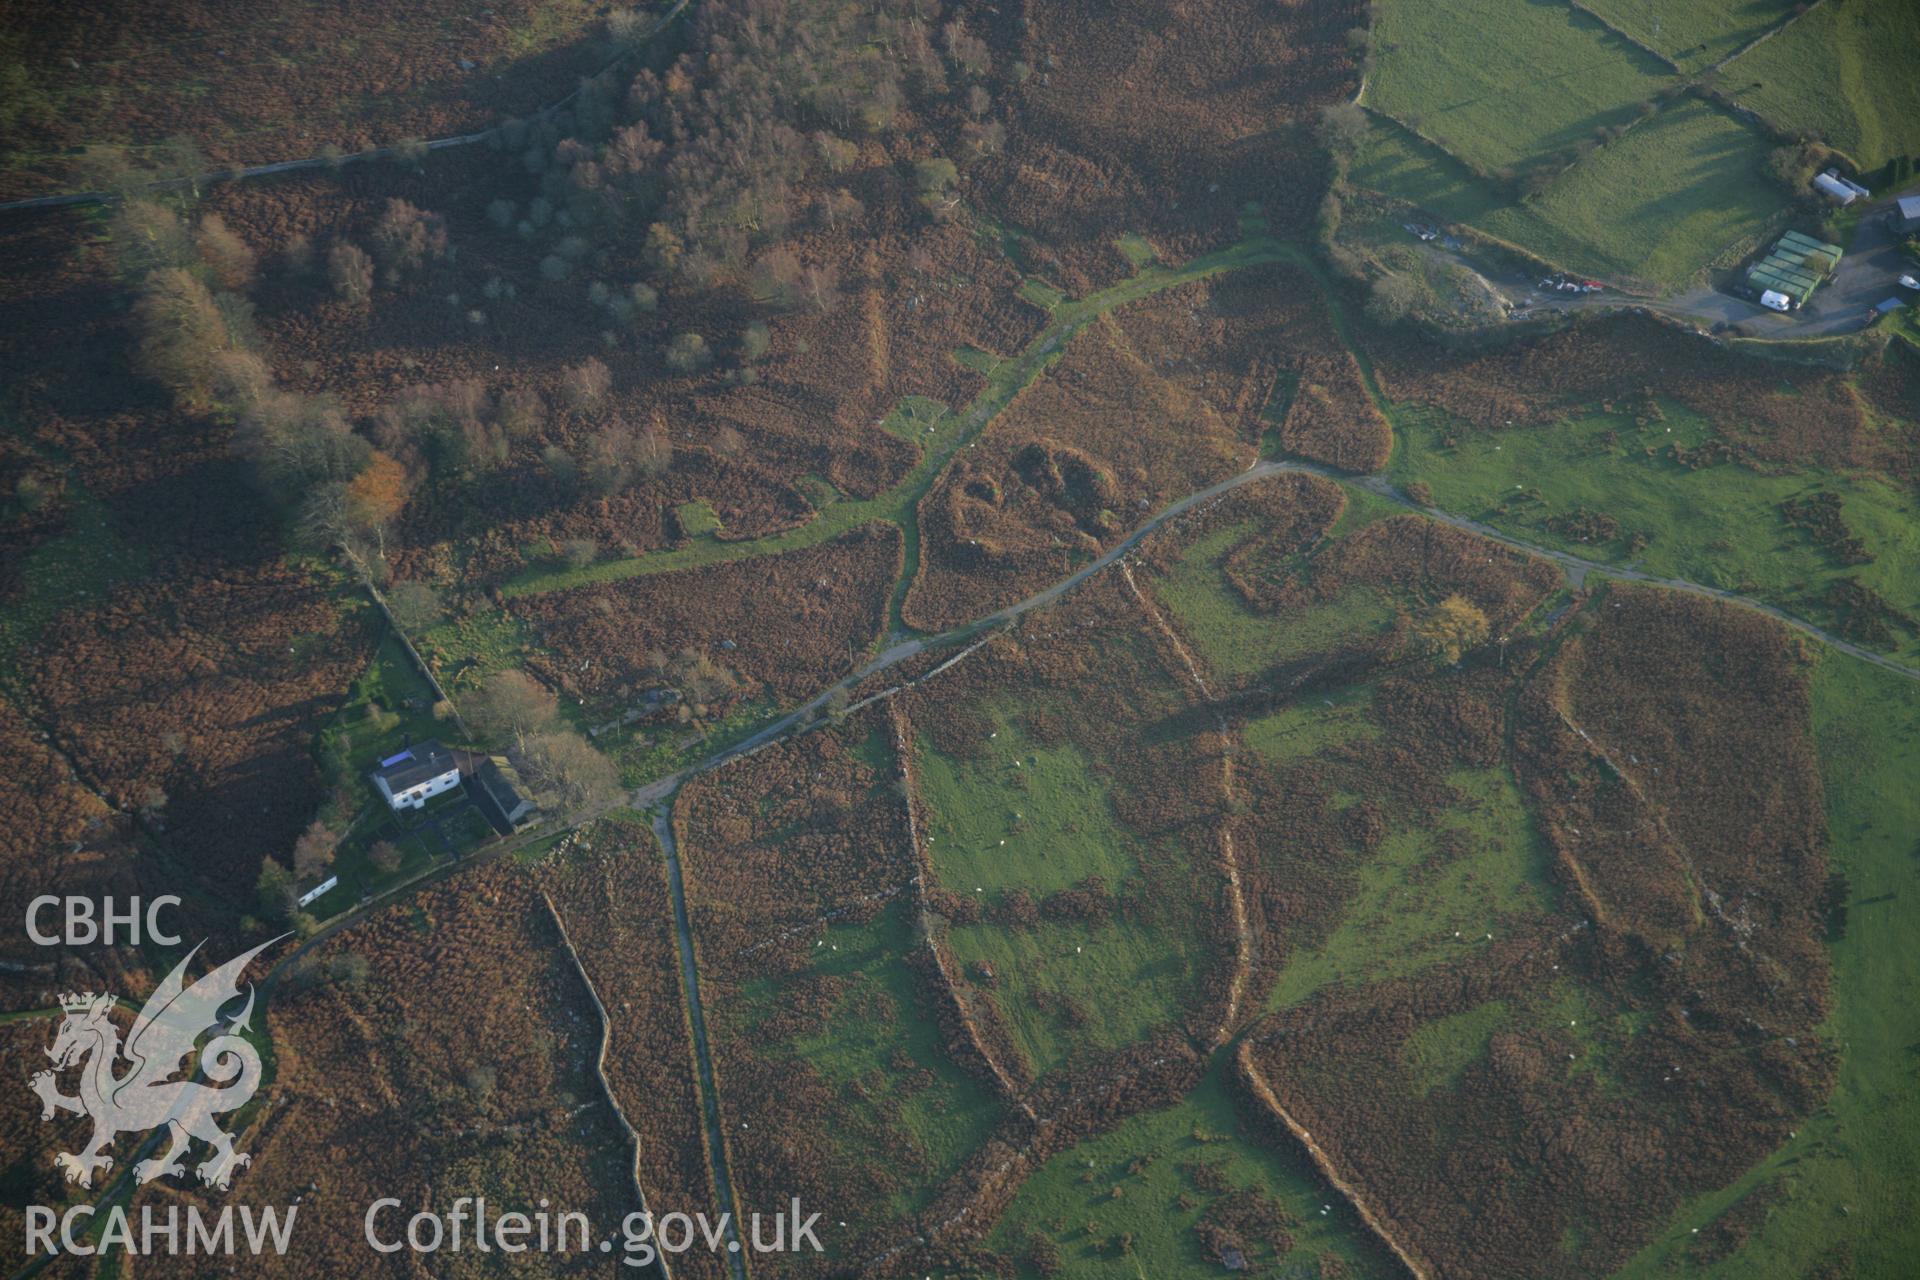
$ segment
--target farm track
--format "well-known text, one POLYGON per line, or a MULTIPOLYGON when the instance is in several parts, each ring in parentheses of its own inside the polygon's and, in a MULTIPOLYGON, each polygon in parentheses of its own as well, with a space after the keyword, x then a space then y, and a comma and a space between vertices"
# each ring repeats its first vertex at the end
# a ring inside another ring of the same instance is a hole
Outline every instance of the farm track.
POLYGON ((1591 560, 1512 536, 1479 521, 1415 503, 1384 478, 1376 475, 1353 480, 1359 487, 1424 516, 1524 552, 1559 563, 1581 580, 1591 574, 1650 585, 1709 598, 1758 611, 1847 655, 1910 679, 1920 681, 1920 668, 1909 666, 1845 639, 1772 604, 1732 591, 1708 586, 1677 577, 1664 577, 1628 566, 1591 560))
MULTIPOLYGON (((1282 474, 1307 474, 1357 486, 1408 511, 1563 565, 1578 584, 1590 573, 1680 591, 1755 610, 1855 658, 1920 683, 1920 670, 1867 650, 1772 605, 1728 591, 1579 557, 1508 535, 1470 518, 1418 505, 1381 476, 1352 477, 1315 463, 1270 459, 1169 505, 1100 557, 1056 583, 1016 603, 935 636, 910 639, 894 645, 785 716, 750 737, 696 763, 629 792, 624 804, 653 812, 653 826, 667 863, 677 943, 716 1187, 726 1208, 735 1204, 726 1155, 682 870, 671 826, 670 801, 686 781, 824 723, 823 714, 832 696, 926 651, 971 641, 962 651, 920 677, 918 683, 939 674, 1029 612, 1055 602, 1088 579, 1125 559, 1145 538, 1172 521, 1247 484, 1282 474)), ((261 985, 267 989, 317 945, 425 885, 443 881, 472 866, 487 863, 552 834, 537 827, 520 836, 486 845, 462 860, 436 868, 337 917, 274 965, 261 985)), ((15 1273, 16 1279, 36 1274, 48 1259, 42 1258, 15 1273)), ((743 1259, 732 1254, 735 1280, 748 1280, 743 1259)), ((860 702, 863 706, 910 687, 902 684, 860 702)), ((605 810, 578 815, 572 826, 586 825, 605 810)))
MULTIPOLYGON (((1757 611, 1851 656, 1920 683, 1920 671, 1856 645, 1770 604, 1716 588, 1587 559, 1508 535, 1477 520, 1419 505, 1381 476, 1353 477, 1316 463, 1269 459, 1169 505, 1097 559, 1050 586, 1018 602, 934 636, 908 639, 892 646, 761 731, 702 760, 629 792, 624 805, 653 812, 653 828, 665 854, 682 976, 716 1184, 726 1207, 734 1204, 702 999, 681 863, 671 826, 671 800, 685 782, 827 722, 824 715, 831 697, 922 653, 954 645, 967 646, 914 681, 885 690, 855 705, 864 706, 938 675, 1031 611, 1054 603, 1087 580, 1126 559, 1148 536, 1173 521, 1246 485, 1280 474, 1307 474, 1359 487, 1410 512, 1563 565, 1577 585, 1593 574, 1685 592, 1757 611)), ((424 884, 437 882, 532 842, 535 829, 526 835, 486 846, 464 860, 440 868, 341 915, 274 966, 269 984, 315 945, 424 884)), ((585 825, 603 810, 577 816, 573 826, 585 825)), ((744 1263, 734 1254, 736 1280, 745 1280, 744 1263)))
MULTIPOLYGON (((913 681, 894 686, 854 705, 867 706, 937 675, 1036 609, 1049 606, 1101 571, 1118 566, 1151 620, 1179 652, 1203 697, 1213 696, 1190 654, 1134 581, 1127 557, 1152 533, 1247 484, 1288 473, 1309 474, 1364 490, 1405 510, 1563 566, 1578 587, 1591 574, 1678 591, 1750 608, 1856 659, 1920 682, 1920 670, 1863 647, 1771 604, 1728 590, 1593 560, 1514 537, 1478 520, 1418 504, 1381 475, 1355 476, 1305 461, 1267 460, 1168 505, 1106 552, 1061 580, 1013 604, 935 635, 901 640, 757 733, 678 771, 632 790, 624 803, 652 812, 652 825, 664 856, 712 1172, 723 1210, 733 1213, 728 1236, 736 1240, 737 1207, 709 1042, 681 863, 671 818, 672 800, 687 781, 826 723, 824 714, 832 697, 923 653, 962 645, 958 653, 913 681)), ((1077 303, 1066 303, 1027 348, 1007 362, 1024 376, 1007 388, 993 383, 965 410, 963 431, 925 473, 911 472, 901 488, 912 488, 901 523, 917 525, 917 507, 946 465, 1056 359, 1082 329, 1114 308, 1225 270, 1282 260, 1318 267, 1290 243, 1261 239, 1246 242, 1148 281, 1136 277, 1077 303)), ((344 913, 275 964, 263 984, 266 988, 317 944, 420 888, 536 842, 550 830, 493 842, 463 859, 438 867, 344 913)), ((550 899, 543 896, 559 935, 599 1014, 601 1034, 596 1070, 614 1111, 637 1153, 638 1139, 606 1082, 604 1063, 613 1027, 550 899)), ((1232 891, 1242 953, 1216 1048, 1228 1038, 1246 975, 1247 924, 1228 829, 1223 861, 1232 891)), ((193 180, 198 183, 234 181, 323 168, 336 161, 313 157, 209 173, 193 180)), ((1328 1165, 1322 1170, 1414 1277, 1426 1274, 1328 1165)), ((85 192, 0 203, 0 213, 91 204, 111 200, 110 192, 85 192)), ((803 528, 746 544, 716 563, 801 548, 803 528)), ((1242 1042, 1238 1058, 1280 1118, 1319 1164, 1321 1153, 1277 1103, 1251 1063, 1250 1045, 1242 1042)), ((1358 360, 1369 393, 1381 400, 1370 364, 1349 336, 1328 290, 1335 325, 1358 360)), ((493 130, 428 141, 430 151, 487 142, 493 130)), ((677 0, 647 36, 657 35, 681 15, 689 0, 677 0)), ((395 150, 384 146, 344 157, 348 163, 391 157, 395 150)), ((742 1247, 728 1258, 735 1280, 749 1280, 742 1247)), ((911 582, 912 565, 891 595, 891 619, 911 582)), ((1231 754, 1223 758, 1226 791, 1233 793, 1231 754)), ((629 576, 668 570, 636 561, 629 576)), ((1680 298, 1656 309, 1691 315, 1680 298)), ((59 1012, 35 1009, 6 1017, 40 1017, 59 1012)), ((1792 23, 1792 18, 1754 40, 1757 45, 1792 23)), ((564 107, 578 89, 537 113, 564 107)), ((602 70, 602 75, 630 55, 630 49, 602 70)), ((583 825, 601 814, 581 815, 573 825, 583 825)), ((106 1194, 118 1194, 125 1176, 106 1194)))
POLYGON ((713 1066, 682 872, 669 804, 661 806, 652 817, 652 828, 662 850, 667 870, 688 1023, 693 1041, 702 1118, 709 1147, 709 1164, 721 1212, 725 1214, 730 1268, 735 1280, 748 1280, 744 1249, 738 1235, 738 1203, 732 1181, 726 1140, 720 1115, 718 1090, 713 1066))
POLYGON ((870 521, 889 521, 901 527, 909 548, 901 581, 889 598, 890 613, 896 612, 923 557, 918 552, 918 505, 954 457, 978 441, 984 430, 1063 354, 1072 340, 1099 318, 1120 307, 1186 284, 1236 269, 1283 262, 1313 271, 1311 258, 1298 244, 1258 235, 1191 260, 1178 267, 1155 266, 1079 300, 1062 302, 1051 311, 1049 321, 1020 352, 1001 363, 988 378, 988 385, 965 408, 951 414, 959 429, 933 442, 896 486, 872 498, 832 504, 806 523, 787 530, 739 542, 699 543, 653 551, 633 558, 604 561, 585 568, 530 572, 503 585, 506 597, 522 597, 653 574, 700 568, 815 546, 870 521))
MULTIPOLYGON (((666 862, 680 965, 716 1188, 727 1210, 735 1207, 680 858, 671 823, 671 801, 685 782, 824 723, 830 699, 922 653, 954 646, 959 651, 913 681, 887 688, 853 705, 854 710, 894 695, 946 670, 1030 612, 1054 603, 1088 579, 1125 560, 1151 533, 1244 485, 1282 474, 1307 474, 1359 488, 1410 512, 1562 565, 1577 586, 1590 574, 1661 587, 1757 610, 1819 642, 1908 679, 1920 681, 1920 670, 1864 648, 1770 604, 1733 592, 1585 558, 1515 537, 1468 517, 1421 506, 1380 475, 1354 476, 1313 462, 1267 459, 1165 507, 1100 556, 1053 584, 1015 603, 938 634, 899 640, 776 721, 713 755, 632 790, 619 803, 651 813, 666 862)), ((919 485, 915 503, 949 460, 1054 361, 1074 335, 1112 308, 1226 269, 1289 261, 1313 273, 1326 293, 1335 329, 1357 361, 1368 393, 1385 412, 1385 403, 1371 365, 1352 338, 1333 291, 1315 261, 1294 244, 1261 236, 1163 273, 1132 278, 1095 296, 1056 308, 1056 317, 1021 354, 1008 361, 1018 380, 991 386, 965 412, 966 433, 941 450, 933 465, 917 468, 906 483, 919 485)), ((337 916, 275 964, 262 983, 266 989, 320 943, 421 888, 549 837, 551 829, 536 829, 490 843, 457 861, 434 868, 337 916)), ((777 553, 807 544, 795 533, 743 544, 727 560, 777 553)), ((643 559, 627 562, 626 577, 678 568, 643 559)), ((585 825, 615 806, 609 805, 575 815, 568 829, 585 825)), ((729 1255, 735 1280, 748 1280, 743 1255, 729 1255)), ((519 594, 543 589, 528 582, 519 594)), ((31 1264, 19 1276, 40 1270, 31 1264)))
MULTIPOLYGON (((1511 537, 1471 519, 1419 506, 1380 476, 1351 479, 1330 468, 1304 462, 1275 460, 1262 463, 1172 504, 1096 560, 1061 581, 1010 606, 936 636, 899 643, 758 734, 703 761, 634 791, 628 799, 635 808, 656 807, 654 827, 666 851, 677 937, 707 1121, 717 1182, 731 1187, 724 1171, 725 1149, 699 991, 696 956, 685 904, 685 890, 669 817, 671 798, 686 781, 823 723, 822 714, 835 691, 844 690, 915 655, 989 633, 960 654, 920 678, 931 678, 1027 613, 1052 603, 1100 572, 1117 564, 1132 578, 1125 558, 1156 529, 1247 484, 1281 474, 1302 473, 1356 485, 1412 512, 1563 565, 1578 584, 1590 573, 1649 584, 1755 609, 1848 654, 1920 682, 1920 671, 1868 651, 1775 607, 1728 592, 1679 579, 1663 578, 1627 567, 1607 565, 1511 537)), ((1227 853, 1227 869, 1238 898, 1237 869, 1227 853)), ((1241 961, 1236 966, 1236 988, 1244 977, 1244 935, 1241 961)), ((1381 1234, 1405 1262, 1406 1256, 1382 1229, 1381 1234)), ((901 685, 865 701, 872 702, 900 691, 901 685)), ((1235 1013, 1231 1006, 1222 1032, 1227 1034, 1235 1013)), ((1424 1274, 1409 1261, 1413 1275, 1424 1274)), ((731 1190, 722 1190, 729 1206, 731 1190)))

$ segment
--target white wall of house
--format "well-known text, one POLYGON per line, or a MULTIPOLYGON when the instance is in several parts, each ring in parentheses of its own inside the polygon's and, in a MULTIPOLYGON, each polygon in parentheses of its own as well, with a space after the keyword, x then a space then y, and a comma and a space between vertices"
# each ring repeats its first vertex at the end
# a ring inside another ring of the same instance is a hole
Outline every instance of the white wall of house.
POLYGON ((457 766, 446 772, 399 792, 393 792, 384 779, 377 779, 380 789, 388 797, 392 809, 421 808, 430 797, 452 789, 459 785, 460 776, 457 766))

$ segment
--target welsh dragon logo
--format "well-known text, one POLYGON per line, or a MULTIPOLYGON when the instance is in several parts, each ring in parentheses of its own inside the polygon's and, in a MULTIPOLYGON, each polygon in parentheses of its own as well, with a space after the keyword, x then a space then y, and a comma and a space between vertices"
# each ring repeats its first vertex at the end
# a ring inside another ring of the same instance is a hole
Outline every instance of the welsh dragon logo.
POLYGON ((90 1188, 95 1173, 112 1167, 111 1147, 120 1133, 145 1134, 165 1126, 170 1145, 162 1155, 137 1162, 133 1171, 137 1183, 186 1173, 181 1159, 195 1138, 213 1150, 193 1171, 202 1183, 225 1190, 235 1170, 249 1163, 250 1157, 235 1151, 231 1137, 215 1123, 215 1116, 241 1108, 254 1094, 262 1077, 259 1053, 238 1033, 248 1028, 254 1004, 254 988, 248 983, 244 1008, 222 1025, 220 1009, 240 996, 239 979, 249 962, 277 938, 233 959, 187 986, 183 976, 198 947, 179 963, 145 1003, 123 1043, 108 1016, 116 1002, 112 994, 75 994, 60 998, 65 1015, 48 1055, 55 1067, 35 1074, 29 1083, 43 1102, 43 1122, 63 1111, 90 1116, 94 1123, 92 1138, 80 1154, 58 1153, 54 1160, 69 1182, 90 1188), (199 1073, 207 1081, 174 1078, 207 1031, 218 1032, 199 1049, 199 1073), (57 1073, 81 1067, 78 1096, 60 1094, 57 1073))

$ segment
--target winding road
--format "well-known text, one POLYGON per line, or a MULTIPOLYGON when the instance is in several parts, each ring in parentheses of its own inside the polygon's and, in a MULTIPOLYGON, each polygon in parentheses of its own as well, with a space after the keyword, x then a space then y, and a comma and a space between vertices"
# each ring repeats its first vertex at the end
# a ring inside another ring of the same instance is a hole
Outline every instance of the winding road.
MULTIPOLYGON (((825 712, 836 693, 849 692, 870 678, 925 652, 984 640, 1034 610, 1052 604, 1099 573, 1123 561, 1149 536, 1170 522, 1245 485, 1283 474, 1307 474, 1361 489, 1416 514, 1564 566, 1577 582, 1596 574, 1697 595, 1757 611, 1847 655, 1918 682, 1920 669, 1873 652, 1770 604, 1734 592, 1589 559, 1512 536, 1476 520, 1418 504, 1380 475, 1355 477, 1321 465, 1295 460, 1262 460, 1235 475, 1179 499, 1144 522, 1106 552, 1060 580, 1019 601, 937 635, 900 640, 760 731, 695 763, 627 792, 620 804, 649 812, 667 869, 679 957, 716 1188, 725 1209, 735 1205, 731 1172, 728 1165, 682 867, 671 825, 671 799, 687 781, 826 722, 825 712)), ((423 886, 441 881, 551 835, 551 830, 537 829, 486 845, 466 857, 378 895, 339 916, 276 963, 261 985, 269 995, 273 984, 319 944, 423 886)), ((576 815, 569 829, 591 823, 614 805, 576 815)), ((741 1254, 731 1254, 735 1280, 747 1280, 741 1254)), ((45 1264, 41 1258, 15 1275, 30 1276, 45 1264)))
MULTIPOLYGON (((1297 460, 1264 460, 1168 505, 1087 564, 1021 600, 935 635, 899 638, 860 666, 755 733, 700 760, 627 792, 618 803, 648 813, 666 867, 678 955, 715 1190, 724 1211, 737 1208, 710 1045, 682 862, 672 824, 672 800, 688 781, 828 722, 828 708, 872 678, 921 655, 952 647, 956 660, 1027 614, 1054 604, 1101 572, 1123 563, 1147 538, 1170 523, 1246 485, 1284 474, 1307 474, 1364 491, 1415 514, 1563 566, 1578 586, 1589 574, 1649 585, 1755 610, 1841 653, 1917 682, 1920 670, 1845 639, 1774 605, 1724 589, 1587 558, 1515 537, 1477 520, 1419 504, 1381 475, 1356 476, 1297 460)), ((280 959, 263 979, 263 996, 321 943, 418 890, 552 836, 552 831, 539 829, 497 841, 379 894, 344 912, 280 959)), ((1549 297, 1522 303, 1532 281, 1517 278, 1488 284, 1524 307, 1556 311, 1645 308, 1710 323, 1754 320, 1769 314, 1736 298, 1705 289, 1663 300, 1549 297)), ((1856 328, 1868 294, 1898 258, 1890 236, 1842 262, 1846 274, 1833 289, 1830 316, 1815 306, 1794 336, 1856 328)), ((321 168, 341 161, 312 157, 215 172, 195 180, 209 184, 321 168)), ((1107 309, 1103 306, 1043 333, 1029 353, 1037 371, 1079 327, 1107 309)), ((108 192, 84 192, 0 203, 0 212, 82 205, 111 199, 108 192)), ((430 151, 463 147, 486 141, 494 131, 484 131, 427 141, 430 151)), ((970 412, 966 427, 977 434, 1003 405, 970 412)), ((748 1280, 743 1247, 728 1257, 734 1280, 748 1280)), ((653 35, 680 16, 689 0, 678 0, 653 28, 653 35)), ((378 148, 344 158, 353 163, 392 155, 394 148, 378 148)), ((588 824, 614 805, 574 815, 568 829, 588 824)), ((16 1274, 32 1275, 46 1264, 39 1259, 16 1274)), ((125 1189, 124 1171, 107 1194, 125 1189)), ((729 1220, 728 1237, 738 1242, 737 1223, 729 1220)), ((911 686, 911 682, 874 696, 885 697, 911 686)))
MULTIPOLYGON (((1306 474, 1357 487, 1422 516, 1564 566, 1577 584, 1596 574, 1692 594, 1755 610, 1848 655, 1919 682, 1920 670, 1859 646, 1772 605, 1717 588, 1588 559, 1507 535, 1482 522, 1420 505, 1379 475, 1355 478, 1320 465, 1292 460, 1267 460, 1169 505, 1095 560, 1062 579, 1016 603, 936 635, 899 642, 758 733, 695 764, 632 791, 627 800, 632 807, 653 811, 652 824, 665 856, 686 1002, 691 1026, 715 1182, 725 1208, 735 1207, 702 1002, 683 874, 671 821, 671 799, 688 779, 754 753, 775 742, 823 723, 823 713, 837 692, 849 692, 873 676, 922 653, 976 639, 1009 626, 1029 612, 1052 604, 1097 574, 1124 561, 1147 537, 1168 523, 1247 484, 1284 474, 1306 474)), ((745 1280, 739 1255, 735 1254, 736 1280, 745 1280)))
MULTIPOLYGON (((1357 476, 1300 460, 1268 459, 1169 504, 1086 565, 1023 599, 934 636, 894 637, 891 644, 857 668, 748 737, 595 808, 571 815, 567 830, 586 825, 617 806, 648 812, 666 864, 680 967, 715 1188, 725 1210, 736 1207, 707 1028, 683 869, 671 822, 672 799, 687 781, 827 722, 829 708, 875 676, 923 654, 952 647, 956 653, 915 680, 877 693, 856 706, 888 697, 944 670, 1028 613, 1055 603, 1097 574, 1126 560, 1156 530, 1240 487, 1282 474, 1307 474, 1364 491, 1408 511, 1565 567, 1576 586, 1593 574, 1701 596, 1759 612, 1849 656, 1918 682, 1920 670, 1858 645, 1771 604, 1727 590, 1590 559, 1510 535, 1477 520, 1419 504, 1380 474, 1357 476)), ((1085 323, 1121 302, 1219 270, 1300 256, 1296 247, 1277 241, 1244 244, 1152 279, 1130 281, 1056 319, 1019 358, 1034 377, 1085 323)), ((263 981, 263 995, 319 944, 417 890, 550 837, 553 830, 537 828, 489 844, 371 898, 333 919, 276 963, 263 981)), ((1002 388, 969 407, 964 440, 974 437, 1018 392, 1002 388)), ((735 1280, 747 1280, 743 1250, 729 1255, 735 1280)), ((1355 351, 1371 396, 1381 399, 1362 353, 1355 351)), ((787 549, 778 538, 772 546, 745 554, 770 554, 787 549)), ((450 146, 485 136, 441 141, 450 146)), ((1333 321, 1345 333, 1336 307, 1333 321)))

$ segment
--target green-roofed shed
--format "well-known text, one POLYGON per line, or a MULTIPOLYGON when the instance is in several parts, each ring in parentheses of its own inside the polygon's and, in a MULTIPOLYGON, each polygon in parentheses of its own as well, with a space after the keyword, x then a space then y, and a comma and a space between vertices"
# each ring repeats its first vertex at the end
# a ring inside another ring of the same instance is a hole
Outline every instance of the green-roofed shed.
POLYGON ((1822 277, 1817 273, 1775 255, 1770 255, 1749 268, 1749 277, 1762 273, 1794 281, 1809 288, 1816 287, 1822 277))
POLYGON ((1765 268, 1770 276, 1790 282, 1797 287, 1809 290, 1816 288, 1821 281, 1821 277, 1813 273, 1798 269, 1770 263, 1765 268))
POLYGON ((1778 243, 1780 247, 1792 247, 1801 252, 1822 252, 1837 258, 1844 252, 1841 247, 1815 239, 1800 232, 1788 231, 1782 235, 1778 243))

